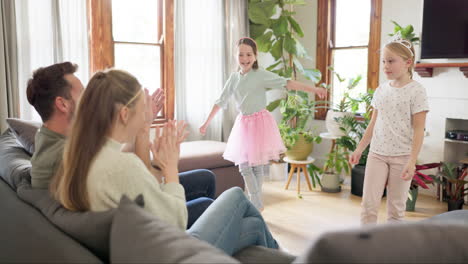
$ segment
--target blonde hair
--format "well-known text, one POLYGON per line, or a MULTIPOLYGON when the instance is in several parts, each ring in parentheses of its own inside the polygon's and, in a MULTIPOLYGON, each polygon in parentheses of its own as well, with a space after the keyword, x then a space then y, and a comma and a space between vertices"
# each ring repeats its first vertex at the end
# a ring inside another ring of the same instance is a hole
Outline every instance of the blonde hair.
POLYGON ((405 61, 410 59, 412 62, 409 68, 408 69, 408 73, 410 74, 410 78, 414 77, 413 76, 413 72, 415 63, 415 56, 412 54, 415 54, 414 45, 413 45, 409 48, 397 42, 391 42, 387 44, 386 43, 385 48, 386 48, 393 53, 401 57, 405 61))
POLYGON ((92 162, 104 145, 111 131, 114 122, 122 106, 126 106, 132 108, 135 106, 137 97, 141 97, 141 85, 135 77, 124 71, 112 69, 96 73, 90 80, 80 100, 76 116, 72 126, 70 135, 65 146, 63 157, 63 162, 51 183, 50 190, 54 198, 62 204, 65 208, 75 211, 86 211, 90 209, 89 196, 87 186, 88 173, 92 162))

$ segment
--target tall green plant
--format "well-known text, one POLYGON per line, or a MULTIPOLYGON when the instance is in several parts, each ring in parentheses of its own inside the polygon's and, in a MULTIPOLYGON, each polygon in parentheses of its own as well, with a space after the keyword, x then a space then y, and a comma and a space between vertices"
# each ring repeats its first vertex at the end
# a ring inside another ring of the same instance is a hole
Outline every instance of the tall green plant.
MULTIPOLYGON (((357 87, 362 79, 362 78, 361 74, 354 78, 351 78, 347 79, 342 77, 336 72, 332 66, 327 67, 337 78, 340 83, 346 82, 346 80, 348 80, 348 84, 346 86, 343 96, 336 105, 332 105, 330 101, 328 108, 330 108, 335 111, 339 112, 358 111, 357 107, 359 106, 359 102, 355 100, 357 99, 352 98, 350 94, 353 89, 357 87)), ((322 87, 329 88, 323 85, 322 85, 322 87)))
MULTIPOLYGON (((356 98, 350 98, 350 107, 354 115, 337 118, 340 125, 340 129, 345 133, 345 135, 337 139, 336 144, 340 145, 353 152, 356 149, 359 142, 362 138, 370 122, 371 118, 371 102, 373 97, 374 91, 370 90, 356 98), (358 119, 355 117, 361 104, 364 104, 366 108, 365 112, 362 114, 362 118, 358 119)), ((366 164, 369 151, 369 145, 363 152, 359 161, 358 165, 364 165, 366 164)))
POLYGON ((260 52, 269 53, 275 59, 274 63, 265 69, 287 78, 297 79, 297 73, 301 74, 308 79, 317 82, 321 79, 320 71, 313 69, 308 69, 303 67, 298 58, 302 58, 311 59, 303 46, 298 39, 304 37, 304 33, 301 27, 293 16, 297 13, 293 11, 294 6, 305 5, 305 0, 249 0, 248 12, 250 23, 250 36, 256 40, 260 52))
MULTIPOLYGON (((249 0, 249 4, 250 36, 256 40, 259 52, 270 53, 274 60, 273 64, 269 65, 266 69, 286 78, 297 79, 298 73, 315 83, 320 82, 321 76, 320 70, 304 68, 298 58, 310 59, 304 47, 298 39, 304 36, 303 30, 294 17, 295 13, 293 10, 295 6, 305 5, 304 0, 249 0)), ((301 135, 305 138, 307 142, 320 142, 321 138, 315 135, 315 133, 305 128, 309 118, 314 115, 315 102, 309 99, 309 94, 299 91, 289 91, 286 98, 279 99, 271 103, 267 106, 267 110, 272 111, 279 107, 282 115, 282 120, 279 125, 280 133, 285 144, 288 149, 295 145, 301 135)))

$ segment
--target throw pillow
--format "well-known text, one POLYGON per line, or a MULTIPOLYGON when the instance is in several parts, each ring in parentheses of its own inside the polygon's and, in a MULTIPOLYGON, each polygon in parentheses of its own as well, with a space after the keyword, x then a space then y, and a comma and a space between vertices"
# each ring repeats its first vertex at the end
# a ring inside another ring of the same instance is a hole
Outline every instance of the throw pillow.
POLYGON ((112 225, 110 239, 111 263, 240 263, 216 248, 187 234, 183 231, 159 219, 141 208, 124 196, 121 200, 112 225))
POLYGON ((31 156, 34 152, 34 145, 35 137, 37 130, 41 127, 42 123, 34 121, 18 119, 16 118, 7 118, 6 121, 8 125, 15 135, 18 140, 31 156))
POLYGON ((61 204, 51 197, 49 191, 45 189, 38 189, 32 188, 28 182, 24 181, 18 187, 17 192, 18 196, 24 201, 30 204, 41 211, 43 215, 58 228, 85 246, 104 262, 108 262, 109 254, 109 240, 111 225, 116 209, 100 212, 76 212, 70 211, 61 206, 61 204))
POLYGON ((0 137, 0 177, 8 183, 12 189, 16 191, 18 185, 20 185, 23 180, 30 181, 30 173, 31 165, 30 161, 31 157, 25 150, 18 141, 11 130, 12 129, 7 129, 0 137))
POLYGON ((468 263, 468 253, 466 243, 466 237, 468 237, 468 226, 461 224, 444 224, 424 222, 416 223, 389 224, 346 231, 341 231, 326 233, 319 237, 306 252, 297 258, 293 263, 410 263, 468 263))

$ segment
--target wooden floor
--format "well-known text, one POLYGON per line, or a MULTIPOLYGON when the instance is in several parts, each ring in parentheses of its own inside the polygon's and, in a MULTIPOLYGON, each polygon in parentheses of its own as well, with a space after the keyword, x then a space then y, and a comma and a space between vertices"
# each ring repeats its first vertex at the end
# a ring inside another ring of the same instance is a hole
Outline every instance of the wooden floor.
MULTIPOLYGON (((306 250, 313 239, 324 232, 340 230, 359 227, 361 197, 350 194, 349 177, 342 186, 342 192, 333 194, 321 192, 318 188, 309 192, 304 181, 301 187, 302 199, 298 197, 295 181, 291 183, 288 190, 284 190, 285 182, 281 181, 265 181, 263 189, 265 209, 262 213, 271 231, 281 246, 286 248, 291 253, 297 255, 306 250)), ((447 211, 447 204, 438 201, 433 197, 419 195, 415 212, 407 212, 405 220, 410 221, 416 221, 436 215, 447 211)), ((385 199, 384 197, 379 213, 379 223, 384 223, 386 218, 386 212, 385 199)))

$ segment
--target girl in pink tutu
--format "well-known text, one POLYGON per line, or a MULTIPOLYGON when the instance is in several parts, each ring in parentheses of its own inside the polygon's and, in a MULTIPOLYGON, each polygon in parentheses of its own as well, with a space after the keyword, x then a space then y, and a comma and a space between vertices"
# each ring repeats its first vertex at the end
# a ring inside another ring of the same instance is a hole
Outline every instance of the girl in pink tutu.
POLYGON ((265 70, 258 67, 257 54, 257 45, 253 39, 245 37, 240 39, 237 44, 238 50, 237 58, 240 71, 232 73, 227 81, 219 98, 215 103, 207 119, 200 128, 200 133, 204 135, 209 124, 220 108, 226 109, 228 101, 233 95, 240 113, 237 117, 229 138, 223 157, 237 164, 245 182, 251 202, 261 211, 263 210, 262 194, 261 192, 264 175, 269 175, 269 160, 278 160, 280 154, 286 150, 281 138, 277 124, 270 112, 266 110, 266 88, 304 91, 316 93, 322 98, 326 95, 326 89, 306 85, 296 81, 288 80, 274 73, 265 70))

